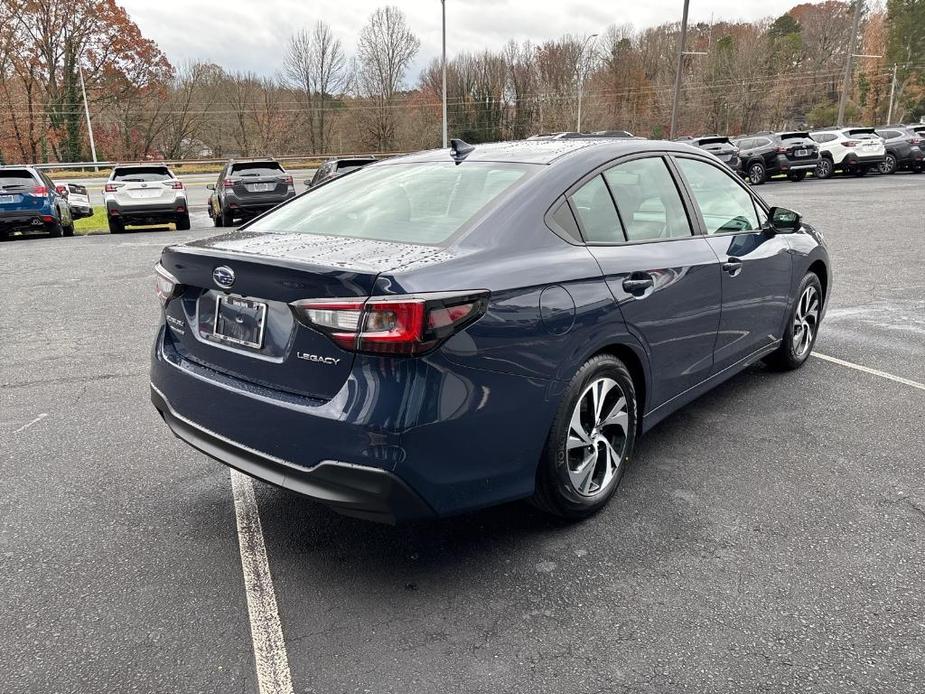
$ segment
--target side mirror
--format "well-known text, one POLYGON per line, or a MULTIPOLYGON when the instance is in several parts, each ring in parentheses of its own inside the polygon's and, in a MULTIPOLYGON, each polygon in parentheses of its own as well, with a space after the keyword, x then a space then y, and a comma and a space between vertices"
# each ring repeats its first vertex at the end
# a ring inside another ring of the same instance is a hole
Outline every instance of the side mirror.
POLYGON ((776 231, 787 232, 792 232, 798 230, 801 225, 801 217, 799 213, 782 207, 772 207, 769 211, 769 218, 771 227, 776 231))
POLYGON ((215 190, 216 187, 215 184, 207 184, 206 188, 209 190, 215 190))

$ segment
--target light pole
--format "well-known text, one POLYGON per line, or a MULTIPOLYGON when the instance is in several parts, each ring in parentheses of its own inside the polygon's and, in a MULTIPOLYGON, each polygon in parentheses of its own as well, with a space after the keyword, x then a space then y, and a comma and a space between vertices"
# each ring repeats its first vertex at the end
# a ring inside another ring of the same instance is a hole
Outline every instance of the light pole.
POLYGON ((441 0, 442 10, 442 140, 444 149, 448 146, 447 98, 447 73, 446 50, 446 0, 441 0))
POLYGON ((678 106, 683 61, 685 53, 689 7, 689 0, 684 0, 680 42, 677 59, 676 73, 673 90, 672 108, 669 139, 674 139, 676 131, 678 106))
POLYGON ((844 125, 844 121, 849 89, 850 89, 852 70, 852 60, 855 55, 856 42, 862 10, 864 6, 864 0, 855 0, 855 5, 851 31, 847 54, 841 96, 839 102, 836 125, 840 127, 844 125))
POLYGON ((895 62, 893 66, 891 85, 887 123, 888 124, 892 124, 892 116, 894 108, 894 104, 897 74, 897 65, 895 62))
MULTIPOLYGON (((97 156, 95 147, 95 143, 86 94, 84 78, 82 67, 78 63, 79 75, 85 111, 85 115, 87 124, 92 156, 95 165, 97 162, 97 156)), ((94 166, 95 171, 99 169, 94 166)))
POLYGON ((584 59, 584 54, 588 44, 592 39, 596 39, 599 35, 597 33, 587 36, 582 45, 578 63, 578 102, 577 117, 576 132, 581 132, 582 110, 583 89, 584 71, 582 70, 584 59))

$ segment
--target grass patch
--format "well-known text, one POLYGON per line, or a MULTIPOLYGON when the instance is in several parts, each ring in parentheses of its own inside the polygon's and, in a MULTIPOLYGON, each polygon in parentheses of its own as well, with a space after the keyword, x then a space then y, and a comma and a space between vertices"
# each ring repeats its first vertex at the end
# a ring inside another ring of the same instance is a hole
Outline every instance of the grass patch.
POLYGON ((108 232, 108 222, 105 206, 93 206, 93 216, 74 221, 75 234, 80 235, 108 232))

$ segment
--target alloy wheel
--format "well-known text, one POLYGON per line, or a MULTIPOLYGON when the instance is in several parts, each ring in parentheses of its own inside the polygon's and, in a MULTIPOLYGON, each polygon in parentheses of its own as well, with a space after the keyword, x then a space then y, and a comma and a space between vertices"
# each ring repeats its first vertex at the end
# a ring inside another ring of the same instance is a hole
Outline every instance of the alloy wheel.
POLYGON ((749 174, 749 179, 752 184, 757 185, 763 183, 764 177, 764 172, 763 167, 759 164, 755 164, 750 167, 749 174))
POLYGON ((896 168, 896 160, 894 156, 888 154, 884 160, 878 165, 878 169, 881 174, 886 175, 892 174, 896 168))
POLYGON ((625 457, 627 438, 628 414, 626 397, 620 385, 612 378, 602 377, 593 381, 586 387, 577 401, 571 418, 566 446, 567 464, 569 479, 575 492, 584 497, 595 497, 607 490, 619 471, 625 457))
POLYGON ((814 286, 807 286, 801 296, 794 314, 793 331, 793 345, 794 355, 799 358, 804 356, 811 348, 818 324, 820 303, 819 302, 819 294, 814 286))
POLYGON ((827 178, 832 172, 832 163, 827 160, 824 158, 818 162, 816 172, 817 176, 821 178, 827 178))

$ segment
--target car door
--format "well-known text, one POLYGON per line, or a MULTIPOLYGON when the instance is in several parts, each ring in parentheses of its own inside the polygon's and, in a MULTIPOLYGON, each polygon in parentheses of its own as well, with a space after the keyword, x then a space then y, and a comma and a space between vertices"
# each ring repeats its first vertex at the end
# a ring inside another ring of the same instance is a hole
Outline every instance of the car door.
POLYGON ((675 155, 674 159, 694 202, 706 240, 716 254, 722 270, 722 315, 714 352, 714 372, 721 371, 765 348, 772 346, 781 339, 790 294, 792 266, 789 242, 786 235, 777 234, 770 230, 764 208, 740 182, 710 161, 686 155, 675 155))
POLYGON ((653 380, 647 404, 651 410, 705 379, 711 373, 713 348, 719 323, 721 299, 720 269, 715 255, 702 235, 695 233, 673 173, 665 157, 658 154, 628 158, 586 181, 571 194, 570 201, 589 249, 598 262, 627 328, 642 344, 648 355, 653 380))

